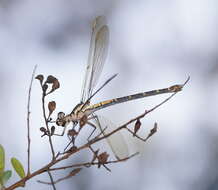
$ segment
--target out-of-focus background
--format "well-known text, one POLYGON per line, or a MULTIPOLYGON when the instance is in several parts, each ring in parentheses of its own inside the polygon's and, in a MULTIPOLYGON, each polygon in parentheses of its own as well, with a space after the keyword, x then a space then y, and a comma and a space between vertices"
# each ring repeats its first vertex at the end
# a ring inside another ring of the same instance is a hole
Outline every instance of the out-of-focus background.
MULTIPOLYGON (((159 130, 145 145, 126 133, 124 135, 131 153, 141 151, 140 155, 124 163, 110 165, 111 173, 103 169, 91 168, 83 169, 77 176, 57 184, 57 189, 98 189, 116 189, 179 190, 214 190, 218 188, 218 168, 217 164, 218 156, 217 102, 218 98, 217 83, 218 79, 217 36, 217 25, 218 19, 217 10, 218 4, 216 0, 207 1, 201 0, 151 1, 121 1, 104 1, 96 0, 92 1, 42 0, 35 1, 9 0, 0 0, 0 106, 1 124, 0 143, 6 148, 7 168, 11 168, 9 160, 12 156, 17 157, 25 166, 27 161, 26 151, 27 147, 26 116, 28 87, 34 65, 38 65, 37 74, 55 75, 61 83, 61 88, 51 95, 49 99, 57 101, 57 111, 63 111, 69 113, 80 100, 81 89, 88 53, 91 30, 90 26, 93 19, 99 15, 106 15, 110 31, 110 42, 108 56, 104 69, 99 81, 98 86, 115 73, 120 74, 94 98, 94 102, 154 89, 163 88, 178 83, 182 83, 191 75, 191 79, 182 92, 160 108, 143 119, 140 134, 146 136, 153 126, 154 122, 158 122, 159 130)), ((42 94, 37 80, 33 84, 31 103, 31 164, 32 172, 50 161, 50 150, 46 138, 41 138, 39 128, 43 126, 42 112, 40 99, 42 94)), ((99 112, 117 125, 129 120, 162 101, 167 95, 146 98, 108 108, 99 112)), ((48 181, 49 177, 45 174, 36 177, 27 183, 25 189, 53 189, 47 186, 37 183, 36 180, 48 181)), ((64 164, 76 163, 91 159, 90 151, 69 160, 64 164)), ((67 137, 55 138, 55 147, 60 150, 67 142, 67 137)), ((63 177, 68 171, 53 173, 54 178, 63 177)), ((19 179, 14 172, 12 183, 19 179)), ((108 147, 104 144, 102 151, 108 147)))

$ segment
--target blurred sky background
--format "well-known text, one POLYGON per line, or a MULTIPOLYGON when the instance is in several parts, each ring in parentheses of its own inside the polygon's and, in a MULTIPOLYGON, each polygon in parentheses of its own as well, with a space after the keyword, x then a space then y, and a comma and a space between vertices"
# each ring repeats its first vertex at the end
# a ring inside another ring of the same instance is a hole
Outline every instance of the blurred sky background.
MULTIPOLYGON (((154 122, 158 122, 159 130, 145 145, 126 133, 124 135, 131 152, 140 151, 140 155, 126 162, 117 164, 111 165, 112 173, 107 172, 104 168, 99 169, 95 167, 82 170, 77 176, 57 184, 57 189, 96 190, 122 189, 129 190, 134 188, 140 190, 213 190, 218 189, 218 133, 217 124, 218 92, 217 88, 218 74, 217 42, 218 2, 214 0, 140 0, 136 1, 126 0, 105 1, 101 0, 86 0, 82 1, 74 0, 37 0, 0 0, 0 106, 1 124, 0 143, 6 148, 7 168, 11 168, 9 158, 16 156, 23 164, 27 162, 26 114, 28 89, 34 65, 38 65, 37 74, 52 75, 56 76, 61 84, 61 88, 51 95, 49 99, 57 101, 57 109, 54 118, 59 110, 69 113, 80 100, 81 89, 88 53, 91 30, 90 26, 93 19, 99 15, 106 15, 110 31, 110 40, 108 56, 104 69, 99 81, 98 86, 115 73, 120 74, 94 98, 93 102, 105 100, 138 92, 167 87, 171 85, 184 82, 191 75, 191 79, 182 92, 178 93, 175 97, 160 108, 141 120, 143 128, 140 134, 146 136, 152 127, 154 122)), ((34 81, 32 90, 31 107, 32 171, 36 170, 50 160, 50 150, 46 138, 41 138, 39 128, 43 126, 42 112, 40 103, 41 93, 38 81, 34 81)), ((129 120, 162 101, 167 95, 146 98, 115 106, 99 111, 99 114, 106 116, 117 125, 129 120)), ((48 175, 44 174, 27 182, 25 189, 53 189, 47 186, 37 183, 36 180, 49 180, 48 175)), ((76 163, 90 159, 90 153, 86 152, 68 161, 68 163, 76 163)), ((55 147, 59 149, 68 142, 66 138, 55 138, 55 147)), ((54 178, 63 177, 66 171, 54 173, 54 178)), ((12 183, 19 179, 14 172, 12 183)))

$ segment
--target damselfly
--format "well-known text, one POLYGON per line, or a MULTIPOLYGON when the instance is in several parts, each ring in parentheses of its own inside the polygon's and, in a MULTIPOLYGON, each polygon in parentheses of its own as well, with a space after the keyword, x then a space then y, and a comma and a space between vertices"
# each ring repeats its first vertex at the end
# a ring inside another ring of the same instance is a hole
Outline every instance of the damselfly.
MULTIPOLYGON (((94 118, 97 120, 97 126, 102 130, 103 127, 111 128, 113 124, 105 119, 98 117, 95 112, 106 107, 117 104, 145 97, 152 96, 165 93, 173 93, 182 90, 183 85, 176 85, 166 88, 144 92, 122 97, 104 101, 90 106, 90 99, 109 82, 117 75, 113 76, 109 79, 94 93, 93 92, 94 87, 95 87, 104 65, 107 53, 108 48, 109 36, 109 29, 103 16, 98 16, 94 21, 92 27, 92 32, 89 53, 88 60, 85 77, 82 90, 81 101, 73 110, 70 114, 66 115, 62 112, 59 112, 56 124, 64 127, 63 135, 68 124, 72 122, 72 123, 76 124, 81 121, 84 116, 86 117, 88 121, 94 118)), ((107 138, 108 143, 117 158, 123 158, 128 156, 128 148, 121 134, 119 132, 107 138)), ((92 124, 88 122, 86 124, 92 124)))

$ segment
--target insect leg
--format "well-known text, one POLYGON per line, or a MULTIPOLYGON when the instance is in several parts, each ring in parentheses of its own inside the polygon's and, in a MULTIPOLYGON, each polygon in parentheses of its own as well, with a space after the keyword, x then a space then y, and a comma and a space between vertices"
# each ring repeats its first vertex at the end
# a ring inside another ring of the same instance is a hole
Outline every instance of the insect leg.
POLYGON ((52 135, 59 136, 63 136, 65 134, 66 130, 67 127, 65 126, 61 134, 54 134, 52 135))
POLYGON ((87 124, 91 126, 92 128, 93 126, 93 129, 91 133, 87 139, 89 141, 94 132, 95 132, 96 128, 95 124, 91 123, 93 122, 87 121, 87 124))

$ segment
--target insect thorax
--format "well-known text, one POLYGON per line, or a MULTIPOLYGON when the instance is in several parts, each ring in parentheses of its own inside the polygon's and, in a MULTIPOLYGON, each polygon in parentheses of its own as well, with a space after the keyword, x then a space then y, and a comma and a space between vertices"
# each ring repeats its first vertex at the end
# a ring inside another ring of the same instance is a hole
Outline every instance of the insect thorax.
POLYGON ((89 103, 83 104, 85 103, 81 103, 77 104, 71 113, 72 114, 79 116, 80 114, 84 113, 87 108, 89 107, 89 103))
POLYGON ((86 110, 89 106, 89 104, 80 103, 78 104, 77 104, 71 113, 67 115, 64 115, 63 111, 62 113, 61 111, 58 115, 58 120, 57 118, 56 123, 59 127, 60 126, 66 127, 70 122, 78 122, 82 117, 83 119, 84 115, 88 116, 91 112, 90 111, 86 111, 86 110))

